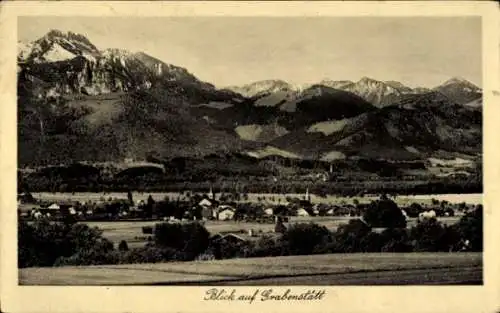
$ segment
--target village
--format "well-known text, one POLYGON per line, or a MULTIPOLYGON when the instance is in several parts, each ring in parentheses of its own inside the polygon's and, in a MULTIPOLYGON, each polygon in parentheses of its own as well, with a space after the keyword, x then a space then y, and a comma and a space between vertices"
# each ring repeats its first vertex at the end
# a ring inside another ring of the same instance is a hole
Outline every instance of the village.
MULTIPOLYGON (((43 219, 54 221, 72 221, 99 227, 107 238, 112 238, 116 245, 123 240, 133 247, 140 247, 147 243, 154 234, 154 225, 159 222, 178 223, 200 222, 210 231, 212 240, 223 240, 246 242, 258 240, 263 236, 275 236, 286 231, 287 226, 297 223, 315 223, 333 230, 352 219, 360 219, 370 203, 360 203, 356 198, 350 202, 332 203, 312 202, 308 188, 300 197, 287 197, 286 201, 269 196, 267 201, 263 195, 257 201, 235 193, 217 194, 211 189, 205 194, 198 194, 187 192, 173 200, 166 196, 160 200, 154 200, 150 194, 146 200, 134 198, 131 192, 126 193, 127 198, 101 197, 98 201, 92 200, 83 201, 71 200, 50 201, 42 199, 36 199, 29 193, 18 194, 18 216, 20 220, 32 221, 43 219)), ((446 224, 453 224, 463 215, 475 207, 474 205, 462 203, 451 203, 434 199, 429 203, 414 203, 400 208, 408 223, 408 227, 421 219, 434 217, 446 224)), ((373 229, 379 233, 385 229, 373 229)))

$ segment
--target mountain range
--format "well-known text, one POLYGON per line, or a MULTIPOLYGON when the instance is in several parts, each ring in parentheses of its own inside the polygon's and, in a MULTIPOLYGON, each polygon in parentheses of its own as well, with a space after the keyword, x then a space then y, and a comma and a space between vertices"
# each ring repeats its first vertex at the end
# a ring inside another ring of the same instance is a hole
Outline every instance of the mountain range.
POLYGON ((462 78, 453 78, 434 88, 411 88, 397 81, 382 81, 365 77, 356 82, 324 80, 305 86, 297 86, 282 80, 265 80, 246 85, 221 88, 200 80, 185 68, 167 63, 145 53, 114 49, 100 50, 83 35, 54 30, 31 43, 18 43, 18 80, 19 164, 50 164, 79 161, 122 161, 126 159, 143 160, 149 157, 167 159, 180 156, 195 157, 217 154, 243 153, 256 159, 276 155, 287 158, 333 160, 361 157, 394 160, 422 159, 437 155, 478 155, 482 148, 482 92, 480 88, 462 78))

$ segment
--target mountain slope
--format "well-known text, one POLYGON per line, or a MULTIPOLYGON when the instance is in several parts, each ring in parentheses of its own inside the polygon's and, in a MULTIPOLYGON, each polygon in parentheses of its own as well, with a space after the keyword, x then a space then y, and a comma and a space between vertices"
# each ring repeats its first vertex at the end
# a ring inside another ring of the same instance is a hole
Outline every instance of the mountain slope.
POLYGON ((395 105, 360 115, 353 118, 336 121, 317 123, 306 129, 301 129, 276 139, 269 143, 281 149, 287 149, 291 152, 308 156, 312 158, 318 158, 334 151, 350 156, 356 156, 393 159, 413 159, 420 158, 440 150, 473 154, 481 152, 481 129, 482 115, 480 110, 463 106, 452 102, 445 96, 439 93, 434 92, 422 95, 414 95, 395 105))
POLYGON ((168 64, 146 54, 117 49, 99 50, 81 35, 53 31, 33 43, 20 47, 18 81, 18 114, 20 163, 55 163, 87 160, 100 161, 122 160, 126 158, 143 159, 150 155, 166 157, 174 155, 195 155, 238 149, 242 141, 232 132, 214 128, 205 121, 189 114, 190 107, 213 101, 225 101, 231 104, 242 100, 242 96, 232 92, 216 90, 212 85, 199 80, 183 68, 168 64))
POLYGON ((264 81, 259 81, 251 83, 246 85, 240 86, 230 86, 225 89, 231 90, 244 96, 249 98, 256 97, 267 94, 274 93, 282 91, 289 92, 297 89, 294 86, 282 80, 262 80, 264 81))
POLYGON ((213 127, 220 127, 226 129, 234 129, 237 127, 256 124, 261 125, 267 125, 274 124, 281 127, 288 131, 307 126, 320 121, 333 119, 333 120, 351 117, 376 109, 376 108, 361 98, 348 92, 342 91, 319 85, 314 85, 301 92, 295 93, 289 99, 274 106, 256 106, 253 99, 249 99, 236 105, 220 109, 207 107, 193 107, 190 109, 192 114, 199 117, 205 117, 212 121, 213 127))
POLYGON ((171 87, 175 85, 179 93, 192 94, 197 97, 197 102, 202 102, 208 99, 225 100, 240 96, 232 92, 216 90, 214 86, 199 80, 184 68, 165 63, 153 57, 141 52, 135 53, 120 49, 107 49, 100 52, 85 36, 69 32, 51 31, 40 39, 28 44, 19 45, 18 63, 20 68, 19 83, 22 84, 34 77, 47 83, 48 88, 52 94, 65 95, 79 94, 84 95, 95 95, 116 92, 124 92, 142 89, 147 89, 156 84, 167 84, 171 87))
POLYGON ((453 101, 460 104, 466 104, 479 99, 482 97, 482 90, 477 86, 462 78, 455 77, 448 80, 439 86, 435 87, 434 90, 440 92, 445 95, 453 101))
POLYGON ((462 79, 453 79, 429 92, 425 89, 411 89, 396 81, 383 82, 365 77, 358 82, 325 80, 307 87, 298 87, 280 80, 270 80, 219 90, 209 83, 201 81, 184 68, 166 63, 145 53, 114 49, 100 50, 82 35, 53 31, 33 42, 19 45, 18 64, 18 143, 20 164, 49 164, 79 161, 122 161, 126 159, 144 160, 150 157, 164 159, 253 152, 256 158, 279 154, 283 157, 334 160, 352 157, 363 157, 389 159, 420 159, 441 151, 475 154, 481 152, 481 89, 462 79))

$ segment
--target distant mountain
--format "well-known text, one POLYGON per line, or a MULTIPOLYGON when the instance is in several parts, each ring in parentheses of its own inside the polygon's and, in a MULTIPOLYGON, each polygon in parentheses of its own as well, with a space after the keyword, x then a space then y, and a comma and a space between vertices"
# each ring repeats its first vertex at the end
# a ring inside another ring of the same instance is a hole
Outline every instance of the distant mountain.
POLYGON ((441 92, 453 101, 460 104, 466 104, 479 99, 482 98, 482 92, 481 88, 462 78, 455 77, 448 80, 442 84, 434 88, 434 90, 441 92))
POLYGON ((384 83, 396 89, 402 93, 404 94, 408 94, 415 93, 415 90, 407 86, 406 86, 400 82, 396 81, 385 81, 384 83))
POLYGON ((177 87, 177 92, 196 93, 201 97, 214 98, 225 98, 238 97, 233 93, 218 91, 213 85, 199 80, 184 68, 165 63, 142 52, 136 53, 120 49, 114 49, 98 50, 85 36, 71 32, 65 33, 57 30, 53 30, 32 43, 20 43, 18 52, 19 80, 20 84, 36 78, 46 83, 45 92, 54 95, 69 95, 73 94, 92 95, 107 94, 113 92, 124 92, 147 88, 159 83, 177 87))
POLYGON ((320 84, 333 88, 353 93, 361 97, 367 101, 378 107, 382 107, 393 104, 399 100, 402 95, 417 93, 416 91, 411 88, 406 86, 399 82, 395 81, 381 81, 366 77, 362 77, 359 81, 355 82, 344 80, 340 81, 324 80, 320 82, 320 84))
POLYGON ((331 88, 343 90, 347 87, 354 84, 354 82, 347 80, 342 80, 338 81, 330 80, 325 79, 318 83, 321 85, 323 85, 331 88))
POLYGON ((310 158, 342 158, 346 156, 356 156, 391 159, 410 159, 421 158, 439 151, 459 152, 473 154, 481 152, 481 131, 482 115, 481 111, 454 103, 441 93, 434 92, 421 95, 413 95, 398 104, 362 114, 352 118, 316 123, 307 128, 296 130, 269 143, 278 148, 310 158))
POLYGON ((234 129, 241 126, 258 124, 262 126, 264 125, 275 124, 283 128, 287 131, 306 126, 319 121, 352 117, 376 109, 375 107, 360 97, 348 92, 334 89, 320 85, 314 85, 300 92, 287 93, 288 97, 283 99, 272 105, 255 105, 255 102, 263 99, 248 99, 244 102, 229 107, 217 108, 204 106, 191 108, 192 114, 201 117, 205 117, 210 120, 214 126, 222 127, 226 129, 234 129))
POLYGON ((343 90, 351 92, 359 96, 378 107, 381 107, 392 104, 398 100, 403 93, 400 89, 395 88, 390 85, 380 81, 366 77, 363 77, 357 82, 351 85, 345 86, 343 90))
POLYGON ((414 93, 416 94, 420 94, 427 93, 431 91, 431 89, 423 87, 417 87, 413 89, 414 93))
POLYGON ((246 85, 240 86, 234 86, 226 87, 225 89, 231 90, 244 96, 249 98, 256 97, 273 93, 282 92, 291 92, 296 90, 296 87, 282 80, 264 80, 251 83, 246 85))
POLYGON ((52 31, 30 44, 20 45, 18 57, 18 107, 20 163, 52 163, 88 160, 122 160, 126 158, 144 159, 149 154, 170 155, 193 155, 238 149, 241 141, 236 134, 215 129, 206 121, 189 114, 189 107, 216 102, 226 102, 230 105, 243 101, 243 97, 233 92, 217 90, 213 85, 199 80, 183 68, 165 63, 144 53, 134 53, 119 49, 98 50, 88 39, 81 35, 52 31))
POLYGON ((482 93, 480 88, 462 79, 454 78, 431 90, 420 88, 412 89, 397 81, 381 81, 365 77, 356 82, 324 80, 309 86, 297 86, 281 80, 265 80, 238 87, 218 89, 211 84, 200 80, 186 69, 163 61, 144 53, 117 49, 100 50, 83 35, 53 31, 30 43, 19 43, 18 60, 18 144, 20 164, 50 164, 79 161, 122 161, 126 159, 144 160, 150 157, 166 159, 182 156, 189 158, 240 153, 262 159, 275 154, 282 157, 333 160, 360 156, 379 159, 419 159, 442 151, 473 154, 481 152, 482 93))

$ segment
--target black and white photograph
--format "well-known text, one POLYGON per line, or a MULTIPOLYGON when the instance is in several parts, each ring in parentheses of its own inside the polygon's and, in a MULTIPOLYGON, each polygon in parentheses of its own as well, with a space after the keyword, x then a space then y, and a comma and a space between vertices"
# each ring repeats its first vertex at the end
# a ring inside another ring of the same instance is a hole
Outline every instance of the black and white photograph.
POLYGON ((17 18, 17 191, 17 249, 19 285, 173 285, 184 286, 477 285, 483 285, 483 146, 482 17, 329 17, 207 16, 191 17, 65 17, 22 16, 17 18))
POLYGON ((462 2, 301 2, 297 1, 219 2, 12 1, 0 4, 0 158, 1 270, 0 311, 21 313, 52 312, 275 312, 298 313, 323 311, 438 313, 496 312, 500 308, 497 206, 500 189, 500 151, 497 134, 500 130, 500 17, 497 5, 462 2))

